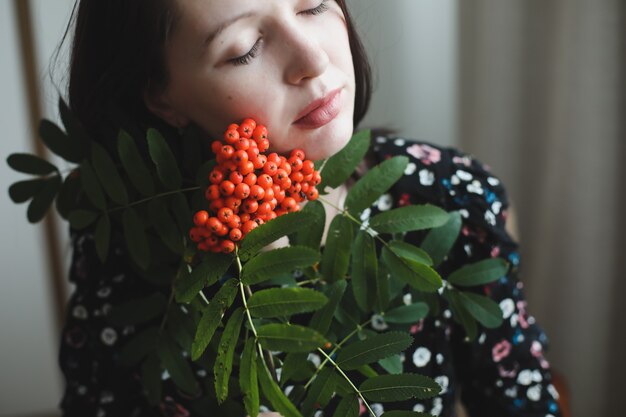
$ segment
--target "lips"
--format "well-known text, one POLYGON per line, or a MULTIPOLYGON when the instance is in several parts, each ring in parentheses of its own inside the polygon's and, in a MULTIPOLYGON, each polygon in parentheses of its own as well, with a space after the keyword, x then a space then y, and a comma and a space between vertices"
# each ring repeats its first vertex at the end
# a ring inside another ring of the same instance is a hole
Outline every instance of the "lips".
POLYGON ((331 121, 338 113, 340 109, 339 102, 340 95, 342 88, 337 88, 326 95, 313 101, 300 112, 293 123, 308 127, 318 127, 331 121))

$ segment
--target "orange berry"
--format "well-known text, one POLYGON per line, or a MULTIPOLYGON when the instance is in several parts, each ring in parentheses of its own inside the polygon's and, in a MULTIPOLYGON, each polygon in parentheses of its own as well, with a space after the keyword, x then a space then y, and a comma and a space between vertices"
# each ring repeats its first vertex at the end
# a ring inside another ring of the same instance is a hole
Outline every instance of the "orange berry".
POLYGON ((222 224, 221 228, 215 233, 219 236, 224 236, 228 234, 229 233, 229 229, 226 224, 222 224))
POLYGON ((247 138, 247 139, 251 138, 253 130, 252 125, 246 123, 242 123, 237 130, 239 133, 240 137, 247 138))
POLYGON ((233 160, 240 166, 248 162, 249 158, 248 153, 244 150, 239 149, 235 152, 233 156, 233 160))
POLYGON ((278 165, 273 161, 268 160, 263 167, 263 172, 268 175, 273 176, 275 175, 277 170, 278 170, 278 165))
POLYGON ((248 220, 243 224, 241 229, 243 234, 245 235, 247 234, 258 226, 258 224, 252 220, 248 220))
POLYGON ((213 153, 217 155, 220 151, 222 146, 223 146, 222 142, 218 140, 214 140, 211 144, 211 149, 213 153))
POLYGON ((249 213, 242 213, 238 216, 240 216, 240 220, 242 224, 244 224, 248 221, 249 221, 251 216, 250 215, 249 213))
POLYGON ((273 185, 273 181, 271 177, 267 174, 263 174, 259 175, 257 179, 257 184, 259 185, 266 190, 273 185))
POLYGON ((248 161, 240 167, 239 171, 240 171, 243 176, 247 175, 250 173, 254 172, 255 167, 252 161, 248 161))
POLYGON ((200 242, 203 238, 202 233, 202 229, 199 227, 192 227, 190 230, 189 234, 190 238, 193 242, 200 242))
POLYGON ((305 158, 305 154, 303 150, 299 148, 294 148, 290 153, 290 157, 294 157, 294 156, 302 160, 306 159, 305 158))
POLYGON ((195 225, 200 227, 205 225, 209 217, 209 215, 207 211, 203 210, 196 212, 193 218, 194 223, 195 225))
POLYGON ((209 201, 211 201, 216 199, 220 197, 219 187, 217 184, 213 184, 209 186, 205 192, 205 198, 209 201))
POLYGON ((227 207, 223 207, 218 210, 217 214, 218 220, 219 220, 224 223, 228 223, 233 217, 234 216, 234 212, 231 208, 227 207))
POLYGON ((238 228, 232 228, 229 233, 229 237, 232 241, 236 242, 242 239, 242 231, 238 228))
POLYGON ((224 207, 225 203, 223 198, 218 198, 210 202, 209 209, 212 210, 210 211, 215 213, 219 211, 220 208, 224 207))
POLYGON ((261 203, 260 203, 256 212, 257 214, 261 215, 265 215, 268 213, 272 210, 271 205, 269 202, 265 201, 261 203))
POLYGON ((265 194, 265 190, 260 186, 256 184, 250 187, 250 197, 256 200, 261 200, 264 198, 265 194))
POLYGON ((239 150, 243 150, 245 152, 250 146, 250 141, 246 138, 241 136, 235 144, 235 149, 239 150))
POLYGON ((223 196, 228 196, 232 195, 235 189, 235 184, 232 182, 228 180, 224 180, 219 186, 220 192, 223 196))
POLYGON ((280 156, 275 152, 273 152, 268 155, 267 156, 268 161, 272 161, 276 163, 277 165, 281 162, 280 160, 280 156))
POLYGON ((285 197, 282 202, 281 201, 280 207, 288 211, 294 211, 294 209, 297 203, 293 197, 285 197))
POLYGON ((252 213, 256 212, 259 206, 258 202, 252 199, 247 199, 243 202, 242 206, 242 210, 246 213, 252 213))
POLYGON ((224 240, 223 240, 221 244, 221 248, 223 253, 230 253, 234 251, 235 249, 235 245, 233 241, 226 239, 224 240))
POLYGON ((235 185, 242 183, 244 177, 241 173, 237 171, 230 172, 228 180, 232 182, 235 185))
POLYGON ((230 129, 226 131, 224 135, 224 139, 228 144, 232 145, 236 143, 240 136, 237 130, 235 129, 230 129))
POLYGON ((235 151, 235 149, 230 145, 225 145, 221 147, 220 153, 224 158, 229 159, 231 158, 235 151))
POLYGON ((309 160, 303 160, 302 164, 302 168, 301 170, 304 175, 310 174, 313 173, 314 169, 314 165, 313 161, 309 160))
POLYGON ((261 125, 257 125, 254 130, 252 136, 255 141, 259 142, 259 140, 268 138, 267 137, 267 129, 265 126, 261 125))
POLYGON ((250 194, 250 186, 244 183, 239 183, 235 188, 234 192, 234 196, 242 200, 247 198, 250 194))
POLYGON ((254 130, 255 130, 257 126, 257 124, 255 120, 251 118, 247 118, 243 120, 242 124, 247 124, 251 125, 253 131, 254 130))
POLYGON ((226 207, 230 209, 235 213, 237 213, 238 212, 241 205, 241 199, 240 199, 235 196, 230 196, 225 199, 224 203, 224 207, 226 207))
POLYGON ((289 163, 292 169, 292 173, 300 171, 302 168, 303 163, 301 159, 294 155, 288 159, 288 163, 289 163))
POLYGON ((213 169, 209 175, 209 179, 212 184, 219 184, 224 178, 224 176, 222 172, 217 169, 213 169))
POLYGON ((217 217, 210 217, 207 222, 206 226, 211 232, 216 233, 220 230, 223 225, 219 220, 217 217))
POLYGON ((269 140, 266 138, 262 138, 257 141, 257 145, 259 149, 261 152, 265 152, 269 147, 269 140))
POLYGON ((312 187, 306 192, 306 196, 308 200, 315 200, 318 198, 319 194, 318 190, 314 187, 312 187))
POLYGON ((253 171, 245 176, 243 182, 250 186, 251 187, 257 183, 257 177, 255 173, 253 171))

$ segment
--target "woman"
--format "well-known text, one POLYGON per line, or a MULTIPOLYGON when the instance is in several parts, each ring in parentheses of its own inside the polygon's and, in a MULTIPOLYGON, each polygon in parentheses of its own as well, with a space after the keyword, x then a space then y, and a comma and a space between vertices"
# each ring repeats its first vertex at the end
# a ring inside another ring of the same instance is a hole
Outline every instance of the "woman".
MULTIPOLYGON (((282 154, 301 147, 310 160, 327 158, 339 151, 347 142, 367 111, 371 92, 370 69, 344 0, 82 0, 76 11, 69 91, 70 107, 94 137, 107 146, 118 127, 129 122, 166 130, 180 130, 197 125, 209 139, 219 137, 230 122, 250 116, 266 125, 271 133, 271 150, 282 154)), ((491 297, 502 306, 505 321, 501 329, 480 329, 476 342, 464 342, 463 329, 451 319, 449 310, 442 308, 441 315, 415 323, 411 331, 416 342, 405 352, 404 371, 430 375, 444 388, 440 395, 431 400, 406 402, 393 406, 373 403, 374 412, 399 408, 446 416, 454 415, 454 399, 460 394, 470 416, 560 416, 548 365, 542 353, 547 343, 545 336, 526 311, 520 283, 515 277, 518 267, 517 245, 504 229, 508 204, 504 187, 478 160, 457 150, 423 142, 412 142, 389 135, 373 134, 372 146, 360 173, 370 164, 398 154, 408 155, 411 162, 400 182, 363 213, 362 219, 397 206, 430 202, 449 210, 461 210, 464 230, 447 260, 439 268, 443 276, 466 263, 496 256, 509 260, 513 266, 505 278, 476 290, 491 297)), ((117 253, 103 269, 98 263, 90 233, 74 236, 75 251, 70 278, 77 286, 70 302, 59 358, 67 383, 61 406, 66 416, 211 415, 199 401, 185 397, 166 383, 159 407, 150 407, 145 400, 136 374, 116 367, 116 354, 137 329, 112 327, 102 319, 110 307, 142 294, 147 284, 133 275, 123 254, 117 253)), ((340 207, 352 180, 337 189, 327 198, 340 207)), ((385 322, 373 324, 375 330, 384 330, 385 322)), ((407 241, 418 240, 417 234, 407 234, 407 241)), ((327 220, 335 214, 327 207, 327 220)))

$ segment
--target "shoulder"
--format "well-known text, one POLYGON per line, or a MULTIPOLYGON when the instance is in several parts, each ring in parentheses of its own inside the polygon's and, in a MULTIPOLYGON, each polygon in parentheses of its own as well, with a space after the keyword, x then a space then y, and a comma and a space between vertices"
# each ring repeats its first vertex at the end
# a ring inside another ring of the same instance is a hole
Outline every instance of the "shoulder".
POLYGON ((379 163, 389 158, 400 155, 408 157, 409 162, 403 176, 390 191, 391 197, 398 206, 429 203, 440 206, 448 211, 458 210, 464 219, 465 224, 479 228, 496 235, 500 239, 513 243, 505 228, 509 207, 509 201, 505 186, 498 176, 492 172, 490 167, 473 155, 455 147, 450 147, 423 140, 417 140, 390 134, 373 134, 371 140, 371 150, 374 162, 379 163))

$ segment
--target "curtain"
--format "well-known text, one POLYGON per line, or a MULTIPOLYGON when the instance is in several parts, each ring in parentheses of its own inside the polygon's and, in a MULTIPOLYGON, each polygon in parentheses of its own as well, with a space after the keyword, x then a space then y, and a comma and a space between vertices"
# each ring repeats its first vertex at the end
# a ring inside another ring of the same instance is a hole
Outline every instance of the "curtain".
POLYGON ((623 262, 626 251, 624 209, 626 201, 626 81, 626 3, 622 0, 464 0, 458 2, 459 31, 458 100, 459 147, 487 163, 506 185, 517 214, 520 233, 522 268, 520 277, 524 284, 530 312, 547 333, 550 343, 548 358, 554 368, 564 374, 571 393, 572 415, 576 417, 623 415, 622 375, 626 374, 625 302, 626 286, 623 262))

